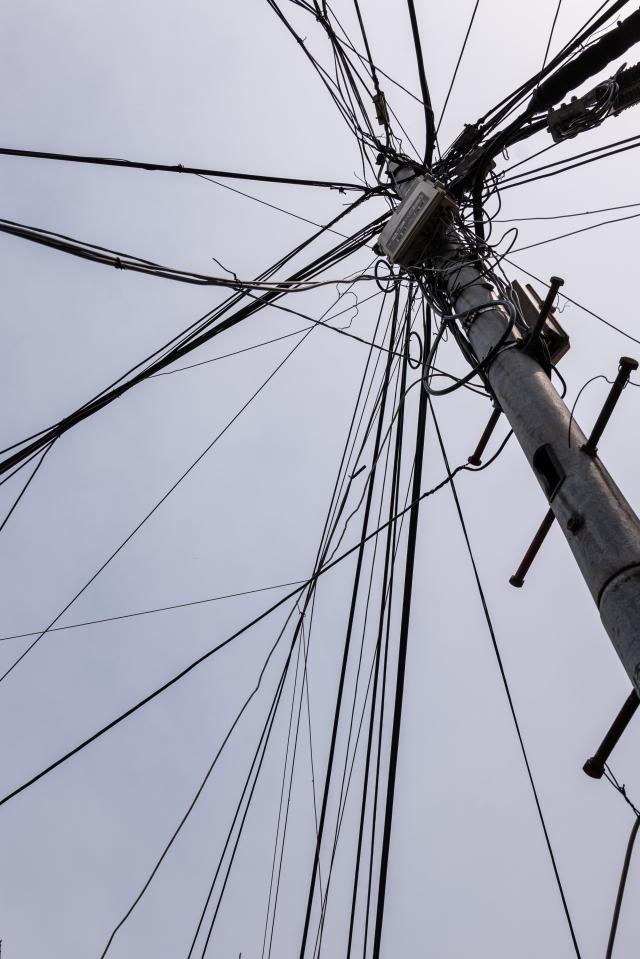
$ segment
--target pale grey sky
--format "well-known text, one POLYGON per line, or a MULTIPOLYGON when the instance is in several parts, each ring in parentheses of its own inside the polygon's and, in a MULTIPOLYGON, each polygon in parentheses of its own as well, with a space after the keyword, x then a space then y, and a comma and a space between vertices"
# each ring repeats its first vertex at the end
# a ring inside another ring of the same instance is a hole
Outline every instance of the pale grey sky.
MULTIPOLYGON (((20 0, 0 9, 1 146, 188 164, 289 176, 351 180, 360 173, 356 144, 297 46, 262 0, 231 4, 20 0)), ((422 509, 383 956, 571 957, 572 948, 450 494, 445 488, 422 509)), ((285 618, 282 610, 66 765, 0 809, 0 935, 5 959, 96 958, 179 820, 285 618)), ((459 479, 459 491, 584 958, 602 957, 631 817, 621 798, 580 771, 628 693, 628 684, 563 539, 554 529, 521 592, 507 583, 547 505, 514 442, 489 471, 459 479)), ((318 329, 198 467, 64 617, 70 623, 304 578, 310 574, 367 347, 318 329)), ((3 636, 43 627, 56 615, 288 352, 293 339, 142 385, 58 442, 0 538, 3 636)), ((56 421, 224 298, 219 293, 91 265, 8 236, 0 236, 4 346, 0 381, 3 447, 56 421)), ((309 225, 197 178, 1 157, 0 216, 188 269, 219 273, 213 257, 242 277, 253 277, 310 233, 309 225)), ((273 594, 265 594, 49 635, 0 687, 2 795, 85 737, 268 605, 273 594)), ((283 656, 266 679, 186 828, 110 953, 115 959, 185 957, 283 656)), ((539 68, 556 4, 482 0, 440 135, 442 145, 539 68)), ((288 690, 208 954, 260 957, 290 696, 288 690)), ((633 305, 638 221, 632 220, 514 255, 516 262, 542 277, 564 276, 567 294, 636 335, 640 332, 633 305)), ((632 152, 503 194, 503 217, 548 215, 640 201, 633 192, 637 162, 632 152)), ((310 663, 313 735, 319 770, 324 767, 353 567, 350 563, 329 575, 319 590, 310 663)), ((272 956, 297 956, 313 839, 310 770, 302 749, 272 956)), ((639 348, 571 305, 561 314, 573 348, 562 364, 571 400, 590 376, 616 373, 618 358, 639 348)), ((472 0, 441 5, 416 0, 435 115, 439 114, 473 5, 472 0)), ((383 69, 416 92, 418 82, 406 8, 373 0, 362 4, 374 58, 383 69)), ((603 460, 635 508, 640 508, 640 456, 635 428, 640 392, 628 389, 599 447, 603 460)), ((437 405, 451 462, 465 462, 485 424, 487 404, 458 392, 437 405)), ((240 189, 321 223, 338 214, 343 198, 333 192, 253 183, 240 189)), ((345 813, 345 846, 327 919, 325 954, 343 955, 357 797, 345 813)), ((203 348, 198 361, 298 329, 301 320, 266 310, 203 348)), ((635 134, 640 113, 633 109, 554 151, 555 158, 635 134)), ((615 956, 637 955, 640 867, 631 868, 615 956)), ((611 761, 633 797, 640 798, 637 727, 632 725, 611 761)), ((416 144, 423 144, 422 108, 385 80, 386 95, 416 144)), ((583 1, 563 0, 552 49, 557 51, 592 11, 583 1)), ((588 430, 608 389, 601 380, 583 393, 576 418, 588 430)), ((566 231, 565 221, 520 224, 519 247, 566 231)), ((320 31, 291 5, 288 12, 324 63, 330 54, 320 31)), ((433 435, 427 437, 424 489, 445 475, 433 435)), ((293 305, 318 317, 335 293, 303 293, 293 305)), ((377 306, 363 306, 350 329, 366 338, 373 333, 377 306)), ((333 4, 352 37, 359 37, 350 1, 333 4)), ((11 663, 27 641, 0 642, 0 668, 11 663)), ((552 142, 543 134, 511 155, 511 163, 552 142)), ((18 488, 9 483, 1 491, 7 504, 18 488)), ((452 342, 444 355, 461 370, 452 342)))

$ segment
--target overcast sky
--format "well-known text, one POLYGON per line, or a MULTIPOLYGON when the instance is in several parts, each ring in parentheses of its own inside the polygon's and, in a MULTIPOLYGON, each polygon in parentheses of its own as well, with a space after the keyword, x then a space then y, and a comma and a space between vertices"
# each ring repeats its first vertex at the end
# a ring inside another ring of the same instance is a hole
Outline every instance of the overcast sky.
MULTIPOLYGON (((20 0, 0 8, 1 146, 207 166, 285 176, 353 180, 361 171, 356 144, 306 59, 263 0, 231 4, 20 0)), ((383 947, 383 956, 571 957, 572 947, 450 493, 446 488, 422 506, 383 947)), ((176 826, 285 620, 290 603, 91 747, 0 809, 0 936, 5 959, 96 959, 176 826)), ((461 474, 459 492, 584 959, 603 956, 631 815, 619 795, 581 772, 630 689, 563 538, 553 529, 522 591, 507 584, 547 505, 515 441, 486 473, 461 474)), ((149 522, 64 615, 68 624, 303 579, 310 573, 368 349, 356 341, 317 328, 149 522)), ((55 617, 298 342, 292 337, 255 351, 147 382, 64 436, 55 446, 0 538, 3 637, 44 627, 55 617)), ((63 417, 223 299, 223 294, 91 264, 0 234, 2 273, 1 446, 8 446, 63 417)), ((310 234, 309 224, 198 178, 1 157, 0 216, 182 268, 220 274, 215 259, 244 279, 256 275, 310 234)), ((4 795, 283 595, 281 590, 47 635, 0 686, 1 791, 4 795)), ((185 957, 284 658, 279 652, 184 831, 108 955, 185 957)), ((440 133, 442 145, 540 68, 557 1, 482 0, 440 133)), ((291 692, 287 688, 208 955, 260 957, 291 692)), ((634 300, 638 221, 631 220, 512 255, 526 269, 544 278, 562 275, 568 295, 635 335, 640 331, 634 300)), ((634 202, 637 162, 634 151, 505 193, 501 217, 551 216, 634 202)), ((309 669, 316 775, 324 768, 353 571, 345 562, 319 588, 309 669)), ((313 845, 312 790, 308 751, 301 750, 273 949, 276 959, 297 956, 313 845)), ((570 304, 561 315, 573 347, 561 364, 570 403, 590 376, 615 373, 621 354, 639 355, 637 346, 570 304)), ((435 114, 439 116, 474 0, 439 4, 416 0, 435 114)), ((415 92, 419 87, 406 7, 370 0, 362 5, 374 58, 385 71, 415 92)), ((600 455, 633 506, 640 508, 639 390, 626 390, 600 446, 600 455)), ((488 404, 460 391, 437 405, 451 464, 465 462, 486 422, 488 404)), ((354 787, 327 922, 325 954, 343 955, 358 804, 354 787)), ((316 222, 326 222, 340 211, 345 198, 332 191, 251 183, 239 189, 316 222)), ((219 356, 306 326, 303 321, 271 309, 260 313, 203 348, 192 361, 219 356)), ((615 956, 638 955, 640 867, 631 868, 615 956)), ((632 110, 554 151, 555 159, 636 133, 639 112, 632 110)), ((611 760, 613 769, 639 801, 638 727, 633 723, 611 760)), ((388 99, 418 147, 424 140, 422 109, 384 79, 388 99)), ((521 223, 514 250, 602 218, 521 223)), ((551 50, 558 51, 592 11, 580 0, 563 0, 551 50)), ((576 417, 588 432, 609 387, 600 379, 582 394, 576 417)), ((329 64, 329 50, 317 24, 284 4, 317 56, 329 64)), ((428 489, 445 475, 434 436, 428 432, 423 487, 428 489)), ((354 333, 371 338, 379 308, 375 302, 345 317, 354 333)), ((337 295, 330 290, 300 294, 292 305, 318 317, 337 295)), ((497 164, 499 169, 550 144, 544 132, 497 164)), ((26 646, 28 639, 0 642, 2 672, 26 646)), ((350 0, 334 0, 350 36, 359 38, 350 0)), ((9 482, 0 491, 7 509, 19 487, 9 482)), ((384 209, 375 200, 352 228, 384 209)), ((444 353, 452 367, 463 369, 451 342, 444 353)))

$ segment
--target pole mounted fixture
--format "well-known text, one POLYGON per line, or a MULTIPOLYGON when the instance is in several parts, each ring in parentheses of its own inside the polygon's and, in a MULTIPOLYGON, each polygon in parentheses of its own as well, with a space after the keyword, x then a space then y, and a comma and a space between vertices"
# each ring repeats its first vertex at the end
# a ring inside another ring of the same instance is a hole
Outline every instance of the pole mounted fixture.
POLYGON ((599 779, 604 775, 605 765, 640 704, 640 700, 636 691, 633 690, 623 705, 595 754, 586 761, 582 769, 590 778, 599 779))

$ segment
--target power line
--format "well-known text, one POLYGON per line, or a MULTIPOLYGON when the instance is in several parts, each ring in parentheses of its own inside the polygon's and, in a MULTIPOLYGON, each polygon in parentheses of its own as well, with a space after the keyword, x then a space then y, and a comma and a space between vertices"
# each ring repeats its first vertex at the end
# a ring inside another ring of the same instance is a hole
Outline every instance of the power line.
POLYGON ((617 149, 611 149, 609 153, 603 152, 618 144, 614 143, 591 151, 586 151, 573 157, 537 168, 508 179, 499 184, 499 192, 554 176, 608 157, 614 156, 640 147, 640 138, 633 137, 617 142, 621 144, 628 144, 630 140, 635 141, 626 146, 621 146, 617 149), (570 165, 531 177, 530 174, 566 164, 580 157, 598 153, 597 154, 570 165), (529 179, 519 179, 522 177, 530 177, 529 179))
POLYGON ((28 158, 45 159, 57 161, 165 172, 181 173, 193 175, 203 175, 223 178, 302 186, 322 187, 341 191, 350 190, 360 191, 367 190, 368 187, 358 184, 319 180, 294 178, 217 170, 201 167, 186 166, 182 164, 163 164, 121 159, 26 150, 10 148, 0 148, 0 155, 28 158))
POLYGON ((511 252, 514 254, 548 244, 559 240, 577 235, 603 226, 634 219, 640 217, 640 212, 622 217, 615 218, 597 223, 563 234, 548 238, 544 240, 513 249, 511 252))
MULTIPOLYGON (((380 701, 380 724, 382 728, 388 659, 388 637, 393 597, 394 565, 396 557, 395 524, 391 523, 387 529, 377 630, 375 667, 368 732, 356 855, 353 883, 346 959, 351 957, 357 904, 362 850, 367 803, 369 796, 369 774, 374 741, 375 720, 385 619, 387 624, 387 630, 382 671, 383 679, 380 701)), ((405 331, 405 360, 402 365, 400 385, 400 408, 396 424, 396 434, 389 505, 390 521, 398 509, 404 428, 406 385, 411 324, 408 314, 405 331)), ((381 746, 380 740, 377 744, 375 791, 372 800, 372 816, 370 868, 372 866, 375 838, 375 827, 381 746)), ((368 922, 368 909, 365 921, 365 934, 363 954, 366 950, 366 937, 368 922)), ((411 495, 408 489, 407 498, 411 495)))
POLYGON ((605 959, 611 959, 614 945, 622 902, 632 854, 635 841, 640 825, 640 816, 636 814, 629 838, 622 869, 621 874, 612 921, 606 955, 605 959))
POLYGON ((411 28, 414 44, 419 77, 425 117, 426 136, 425 157, 425 165, 430 168, 437 137, 435 127, 433 110, 425 72, 424 60, 414 3, 414 0, 406 0, 410 19, 411 28))
MULTIPOLYGON (((321 227, 323 225, 316 222, 277 205, 266 201, 224 183, 219 182, 210 177, 198 174, 202 180, 235 193, 236 194, 242 196, 269 208, 282 213, 298 220, 317 227, 321 227)), ((346 239, 347 235, 335 230, 326 231, 333 233, 346 239)))
POLYGON ((45 458, 50 451, 54 444, 55 440, 52 440, 50 444, 45 447, 38 461, 4 518, 0 524, 0 533, 4 529, 8 521, 12 515, 43 464, 45 458))
POLYGON ((547 221, 561 219, 573 218, 609 212, 613 212, 619 210, 640 207, 639 201, 634 203, 624 204, 610 207, 560 214, 540 216, 509 217, 507 218, 492 218, 492 222, 496 223, 519 222, 547 221))
MULTIPOLYGON (((51 627, 46 632, 64 631, 133 618, 180 609, 217 602, 297 585, 304 585, 306 580, 299 580, 262 587, 249 589, 187 602, 105 617, 94 620, 51 627)), ((26 638, 43 634, 43 629, 0 637, 0 642, 16 639, 26 638)))
MULTIPOLYGON (((379 959, 386 898, 386 890, 397 771, 397 765, 404 694, 404 687, 410 623, 420 503, 419 493, 422 480, 428 401, 429 397, 424 389, 420 387, 416 433, 412 496, 413 503, 409 517, 409 522, 398 647, 395 688, 384 817, 373 946, 372 959, 379 959)), ((426 319, 425 344, 431 343, 431 310, 428 306, 426 319)))
MULTIPOLYGON (((344 282, 343 278, 338 279, 265 281, 259 280, 241 280, 234 276, 230 278, 204 274, 163 265, 133 255, 107 249, 103 247, 40 228, 5 220, 0 220, 0 231, 89 261, 123 270, 195 285, 227 288, 237 291, 245 289, 272 292, 303 292, 323 286, 344 282)), ((357 279, 376 279, 372 276, 368 277, 362 276, 357 279)))

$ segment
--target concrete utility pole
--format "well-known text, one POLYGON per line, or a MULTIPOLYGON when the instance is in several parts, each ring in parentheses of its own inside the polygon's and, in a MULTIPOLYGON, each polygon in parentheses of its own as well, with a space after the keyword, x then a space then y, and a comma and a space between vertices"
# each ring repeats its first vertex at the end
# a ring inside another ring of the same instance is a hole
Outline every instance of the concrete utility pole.
MULTIPOLYGON (((490 365, 486 375, 495 395, 547 498, 548 503, 570 547, 599 611, 602 622, 636 691, 640 696, 640 521, 597 456, 592 444, 584 450, 587 440, 536 358, 520 349, 508 349, 498 355, 490 365)), ((497 295, 476 267, 468 265, 468 255, 452 229, 441 253, 429 266, 440 267, 456 312, 472 311, 497 299, 497 295)), ((497 306, 473 316, 464 328, 479 360, 484 359, 504 334, 508 318, 504 308, 497 306)), ((414 185, 411 167, 392 170, 399 194, 404 198, 414 185)))

